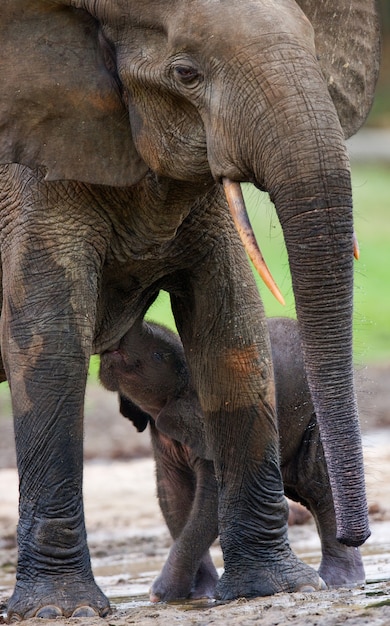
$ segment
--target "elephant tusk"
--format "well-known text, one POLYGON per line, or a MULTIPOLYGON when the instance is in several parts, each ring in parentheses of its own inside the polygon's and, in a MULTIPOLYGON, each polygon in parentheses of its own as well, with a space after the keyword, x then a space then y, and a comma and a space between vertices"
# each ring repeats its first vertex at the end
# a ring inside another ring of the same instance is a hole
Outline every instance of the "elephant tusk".
POLYGON ((222 179, 224 190, 231 213, 237 230, 246 251, 258 273, 265 284, 278 301, 285 306, 285 301, 268 268, 256 240, 247 212, 240 184, 232 181, 226 177, 222 179))
POLYGON ((360 252, 359 245, 356 235, 354 231, 353 238, 353 244, 354 258, 357 260, 359 260, 360 256, 360 252))

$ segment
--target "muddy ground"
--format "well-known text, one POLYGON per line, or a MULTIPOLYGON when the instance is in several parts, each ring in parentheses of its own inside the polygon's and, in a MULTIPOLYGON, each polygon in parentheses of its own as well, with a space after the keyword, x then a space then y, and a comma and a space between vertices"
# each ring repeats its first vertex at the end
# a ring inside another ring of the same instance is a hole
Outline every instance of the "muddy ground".
MULTIPOLYGON (((94 384, 89 385, 86 399, 85 472, 85 505, 88 534, 94 572, 98 582, 112 602, 113 612, 107 619, 87 618, 64 620, 67 624, 127 626, 131 624, 169 626, 176 624, 187 626, 223 626, 227 624, 272 626, 293 624, 299 626, 386 626, 390 625, 390 366, 362 369, 358 374, 359 403, 363 436, 372 536, 362 549, 368 583, 362 588, 325 591, 314 594, 281 594, 271 597, 249 600, 241 599, 227 604, 192 602, 167 605, 153 605, 148 602, 148 588, 162 566, 170 546, 170 540, 156 502, 153 466, 147 432, 139 436, 119 414, 116 397, 94 384)), ((17 515, 17 481, 9 400, 5 392, 0 397, 0 613, 4 615, 5 605, 14 584, 16 555, 15 530, 17 515)), ((303 525, 290 526, 291 545, 301 558, 317 568, 320 559, 319 542, 313 522, 309 520, 303 525)), ((223 563, 217 542, 212 550, 217 567, 222 569, 223 563)), ((42 620, 29 620, 29 626, 42 626, 42 620)))

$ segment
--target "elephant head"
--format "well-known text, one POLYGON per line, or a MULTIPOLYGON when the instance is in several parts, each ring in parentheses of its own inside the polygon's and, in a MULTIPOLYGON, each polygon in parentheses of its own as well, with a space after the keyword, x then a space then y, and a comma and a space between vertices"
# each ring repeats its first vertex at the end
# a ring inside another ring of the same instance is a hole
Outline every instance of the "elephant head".
POLYGON ((157 0, 1 0, 1 32, 0 161, 44 168, 47 180, 75 179, 97 185, 134 186, 150 169, 159 177, 166 177, 197 186, 200 191, 221 183, 236 190, 239 183, 249 181, 270 194, 282 225, 288 253, 309 383, 320 427, 334 496, 339 540, 349 545, 360 545, 368 535, 360 436, 353 384, 352 357, 353 225, 349 164, 344 139, 355 132, 363 122, 371 104, 377 71, 379 39, 374 0, 244 0, 173 0, 168 3, 157 0))

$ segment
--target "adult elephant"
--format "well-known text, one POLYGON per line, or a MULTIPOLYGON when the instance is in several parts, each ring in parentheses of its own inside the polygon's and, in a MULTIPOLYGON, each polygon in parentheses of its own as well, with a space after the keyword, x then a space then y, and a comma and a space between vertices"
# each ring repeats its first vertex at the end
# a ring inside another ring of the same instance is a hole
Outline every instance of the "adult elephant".
POLYGON ((82 413, 89 356, 117 342, 163 287, 170 292, 174 314, 206 420, 206 439, 215 464, 219 493, 219 528, 226 570, 218 586, 219 597, 251 596, 321 586, 317 575, 292 554, 286 537, 286 510, 278 460, 271 361, 264 314, 246 258, 226 205, 221 183, 250 181, 270 194, 282 225, 288 251, 307 372, 329 470, 340 542, 359 546, 369 536, 360 438, 353 384, 351 342, 353 228, 349 164, 343 139, 363 122, 372 99, 376 73, 378 31, 373 0, 338 1, 282 0, 189 0, 143 0, 2 0, 0 11, 1 75, 0 117, 1 205, 2 310, 1 347, 12 396, 20 487, 19 555, 16 587, 8 605, 8 617, 107 614, 109 603, 93 581, 87 546, 82 503, 82 413))

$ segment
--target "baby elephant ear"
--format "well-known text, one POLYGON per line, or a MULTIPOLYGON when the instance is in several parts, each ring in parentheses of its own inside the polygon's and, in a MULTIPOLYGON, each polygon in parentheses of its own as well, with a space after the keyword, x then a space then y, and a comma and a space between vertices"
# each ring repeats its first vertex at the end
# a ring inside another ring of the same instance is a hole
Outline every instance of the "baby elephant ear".
POLYGON ((121 414, 132 422, 138 432, 142 432, 147 428, 148 424, 151 419, 150 415, 146 413, 137 405, 124 396, 120 395, 119 397, 120 403, 120 410, 121 414))
POLYGON ((375 87, 379 71, 380 51, 380 30, 376 4, 376 0, 296 0, 309 19, 315 32, 316 49, 320 64, 339 117, 346 139, 354 134, 364 122, 372 105, 375 87))
POLYGON ((47 169, 47 180, 72 179, 90 183, 114 185, 131 185, 141 179, 147 168, 136 151, 133 143, 126 109, 122 103, 115 79, 107 70, 98 40, 98 23, 85 11, 64 6, 59 2, 40 0, 0 0, 0 39, 1 43, 0 66, 1 87, 0 92, 0 163, 20 163, 33 168, 41 166, 47 169))

